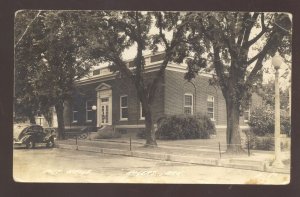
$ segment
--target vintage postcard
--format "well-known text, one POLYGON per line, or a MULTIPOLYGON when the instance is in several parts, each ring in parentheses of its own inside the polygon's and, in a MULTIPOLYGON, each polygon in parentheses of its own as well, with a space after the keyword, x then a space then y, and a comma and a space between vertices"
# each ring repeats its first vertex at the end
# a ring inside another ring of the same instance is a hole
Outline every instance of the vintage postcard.
POLYGON ((15 66, 14 99, 14 122, 13 177, 16 182, 69 183, 155 183, 198 184, 240 184, 285 185, 290 183, 291 149, 291 109, 292 29, 293 17, 290 13, 280 12, 259 12, 151 11, 25 10, 15 11, 14 32, 15 66))

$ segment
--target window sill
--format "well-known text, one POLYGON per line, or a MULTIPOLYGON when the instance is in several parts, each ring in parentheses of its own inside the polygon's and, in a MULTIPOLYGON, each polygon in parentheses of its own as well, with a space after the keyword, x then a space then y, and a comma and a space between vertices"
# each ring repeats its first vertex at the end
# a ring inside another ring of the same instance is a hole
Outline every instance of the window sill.
POLYGON ((120 121, 128 121, 128 117, 127 119, 120 119, 120 121))
POLYGON ((86 122, 92 122, 92 120, 86 120, 86 122))
POLYGON ((78 121, 72 121, 72 123, 78 123, 78 121))

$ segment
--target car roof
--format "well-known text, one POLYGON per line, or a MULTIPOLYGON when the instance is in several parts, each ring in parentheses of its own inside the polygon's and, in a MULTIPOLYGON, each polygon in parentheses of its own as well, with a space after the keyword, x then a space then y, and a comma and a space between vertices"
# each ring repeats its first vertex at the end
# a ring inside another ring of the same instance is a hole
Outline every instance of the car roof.
POLYGON ((14 124, 13 132, 13 136, 16 138, 18 138, 18 137, 24 129, 28 127, 37 126, 43 128, 42 126, 34 124, 24 123, 17 123, 19 124, 14 124))

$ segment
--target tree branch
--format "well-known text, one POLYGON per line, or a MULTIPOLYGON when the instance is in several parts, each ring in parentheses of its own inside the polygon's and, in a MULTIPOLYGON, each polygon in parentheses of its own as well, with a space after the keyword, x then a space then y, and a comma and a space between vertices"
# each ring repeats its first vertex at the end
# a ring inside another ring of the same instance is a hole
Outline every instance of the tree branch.
POLYGON ((158 17, 159 32, 160 37, 161 37, 166 47, 166 49, 169 49, 170 47, 168 42, 166 38, 164 33, 162 31, 162 16, 161 12, 159 12, 158 17))
POLYGON ((270 45, 269 41, 264 47, 262 50, 262 51, 257 54, 252 58, 246 62, 246 65, 250 65, 251 64, 262 57, 264 57, 269 49, 270 45))
POLYGON ((155 97, 155 93, 158 85, 162 78, 165 72, 165 70, 168 64, 171 57, 171 52, 167 52, 170 50, 167 50, 164 61, 163 62, 161 65, 160 69, 156 75, 156 76, 152 82, 147 92, 148 92, 147 98, 148 97, 150 105, 152 103, 155 97))
POLYGON ((249 65, 255 61, 257 60, 257 61, 248 78, 245 83, 245 84, 247 87, 251 85, 257 73, 262 67, 262 62, 264 58, 270 51, 273 52, 278 48, 279 44, 282 39, 284 35, 285 34, 280 34, 279 32, 275 32, 273 31, 268 40, 262 51, 260 52, 246 63, 249 65))
POLYGON ((136 27, 137 34, 136 32, 137 38, 137 52, 136 61, 137 61, 135 66, 136 66, 137 71, 136 72, 136 76, 135 81, 136 87, 138 90, 141 86, 144 87, 144 80, 142 76, 141 78, 142 72, 142 68, 144 65, 143 56, 142 52, 144 48, 143 39, 142 41, 141 34, 140 23, 137 12, 135 12, 135 18, 137 29, 136 27))
POLYGON ((248 48, 254 44, 256 42, 267 32, 267 28, 264 23, 264 13, 262 13, 261 16, 261 23, 262 29, 260 33, 255 37, 251 40, 244 43, 244 48, 248 48))
POLYGON ((213 47, 214 53, 214 64, 217 76, 218 76, 222 90, 223 91, 228 88, 227 85, 225 78, 225 76, 224 67, 223 67, 219 53, 220 53, 220 48, 214 45, 213 47))
POLYGON ((119 72, 120 70, 122 74, 124 74, 134 82, 136 81, 135 77, 131 71, 127 66, 125 62, 118 56, 117 55, 112 59, 114 59, 113 61, 117 66, 119 68, 119 72))
POLYGON ((244 36, 244 33, 246 28, 245 23, 247 19, 248 13, 244 13, 241 23, 242 27, 240 31, 239 32, 238 40, 237 41, 237 45, 240 46, 241 46, 244 36))
POLYGON ((248 20, 249 22, 248 24, 245 24, 245 28, 246 26, 245 30, 243 42, 242 46, 246 46, 244 45, 248 42, 251 31, 259 15, 259 13, 254 13, 250 20, 247 18, 245 22, 246 23, 247 23, 248 20))

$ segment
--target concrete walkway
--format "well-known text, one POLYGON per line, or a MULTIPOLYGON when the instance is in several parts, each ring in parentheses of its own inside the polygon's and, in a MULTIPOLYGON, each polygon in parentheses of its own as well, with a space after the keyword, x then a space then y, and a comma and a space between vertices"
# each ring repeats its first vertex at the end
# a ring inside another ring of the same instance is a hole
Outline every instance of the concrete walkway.
POLYGON ((167 141, 157 140, 158 147, 154 148, 145 148, 144 145, 145 141, 136 139, 132 140, 124 138, 120 139, 94 140, 78 140, 72 139, 60 141, 56 141, 56 147, 60 148, 94 152, 99 152, 104 154, 123 155, 127 156, 151 159, 171 161, 203 165, 226 167, 270 172, 284 173, 289 174, 290 172, 290 152, 282 152, 282 158, 285 164, 284 168, 275 168, 270 165, 274 157, 274 151, 264 151, 250 150, 250 156, 247 152, 243 155, 231 155, 225 154, 226 148, 225 143, 216 143, 216 140, 189 140, 167 141))

